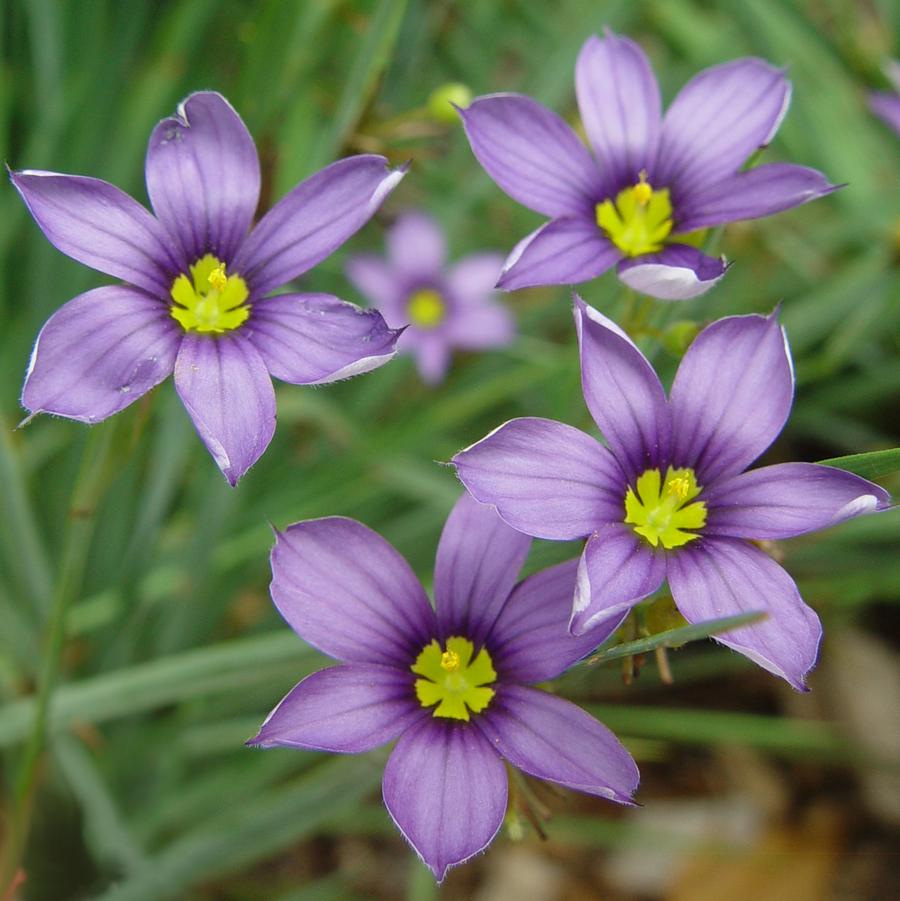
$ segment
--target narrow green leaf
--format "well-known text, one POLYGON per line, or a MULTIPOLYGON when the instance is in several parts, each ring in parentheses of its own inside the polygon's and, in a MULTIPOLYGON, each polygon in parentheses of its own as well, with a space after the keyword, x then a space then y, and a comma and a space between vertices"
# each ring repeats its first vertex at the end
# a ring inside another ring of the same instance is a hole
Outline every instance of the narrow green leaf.
POLYGON ((871 479, 879 478, 900 471, 900 447, 876 451, 836 457, 818 461, 823 465, 835 467, 871 479))

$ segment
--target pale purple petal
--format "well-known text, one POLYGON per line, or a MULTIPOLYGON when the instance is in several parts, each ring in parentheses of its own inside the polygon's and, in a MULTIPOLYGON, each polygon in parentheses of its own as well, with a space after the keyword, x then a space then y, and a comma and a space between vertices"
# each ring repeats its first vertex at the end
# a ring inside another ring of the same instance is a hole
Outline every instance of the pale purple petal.
POLYGON ((434 597, 440 631, 444 637, 462 636, 480 645, 514 587, 531 545, 531 539, 505 523, 493 508, 479 503, 467 494, 463 494, 456 503, 444 525, 437 551, 434 575, 434 597))
POLYGON ((338 516, 300 522, 279 533, 271 556, 273 579, 269 590, 280 614, 301 638, 330 656, 352 663, 369 663, 408 668, 435 633, 435 616, 422 586, 404 558, 380 535, 356 521, 338 516))
POLYGON ((404 169, 390 170, 386 158, 376 155, 361 155, 344 159, 334 163, 302 182, 277 203, 259 222, 239 250, 232 269, 246 278, 255 294, 266 293, 301 275, 335 251, 368 221, 405 173, 404 169))
POLYGON ((478 724, 493 747, 517 768, 534 777, 554 782, 573 789, 623 803, 630 803, 641 777, 632 757, 611 731, 575 704, 546 692, 522 686, 502 685, 478 724))
POLYGON ((708 68, 698 74, 679 93, 664 117, 657 164, 651 176, 652 183, 671 188, 677 212, 693 193, 735 173, 754 151, 769 143, 779 126, 790 101, 791 87, 783 71, 758 58, 743 58, 708 68))
POLYGON ((492 294, 504 264, 504 257, 496 253, 485 252, 468 255, 446 269, 445 278, 448 292, 460 307, 480 306, 486 297, 492 294))
POLYGON ((727 177, 723 180, 696 190, 678 209, 678 232, 687 232, 735 221, 759 218, 780 212, 829 194, 841 187, 830 183, 823 174, 812 168, 787 163, 770 163, 727 177))
POLYGON ((804 691, 806 675, 815 664, 822 632, 817 614, 803 602, 792 579, 778 564, 758 548, 744 541, 727 538, 702 538, 669 555, 668 580, 677 607, 689 622, 694 623, 750 612, 764 612, 768 617, 763 621, 715 636, 717 641, 743 654, 764 668, 785 679, 796 689, 804 691))
POLYGON ((532 536, 554 540, 570 540, 587 536, 603 523, 621 519, 624 514, 625 477, 611 453, 591 437, 569 425, 541 418, 521 418, 507 422, 480 441, 453 457, 460 480, 479 502, 494 505, 503 519, 513 527, 532 536))
POLYGON ((53 314, 41 330, 33 351, 22 395, 22 405, 33 414, 46 412, 90 423, 101 421, 125 408, 172 373, 183 332, 162 303, 140 291, 127 287, 108 286, 95 289, 74 298, 53 314))
POLYGON ((622 258, 621 251, 605 237, 592 218, 586 217, 553 219, 518 243, 505 262, 497 287, 507 291, 542 285, 565 284, 578 284, 598 277, 622 258))
POLYGON ((173 278, 184 267, 162 226, 146 209, 118 188, 100 179, 30 170, 10 173, 11 180, 37 223, 49 241, 64 254, 96 270, 126 281, 168 301, 173 278))
POLYGON ((708 510, 707 522, 703 530, 706 535, 722 535, 759 540, 778 540, 825 528, 856 516, 887 508, 891 502, 890 494, 881 487, 854 474, 832 467, 809 463, 789 463, 770 466, 742 473, 713 485, 704 495, 708 510))
POLYGON ((572 560, 530 575, 515 588, 496 619, 487 641, 494 665, 502 682, 538 683, 553 679, 601 645, 618 626, 625 614, 617 614, 579 637, 570 634, 567 627, 570 619, 579 560, 572 560))
POLYGON ((886 92, 869 92, 868 99, 870 109, 900 136, 900 95, 886 92))
POLYGON ((475 350, 499 347, 511 343, 515 335, 515 322, 511 313, 500 302, 489 299, 480 307, 472 306, 455 310, 451 319, 446 324, 445 333, 448 339, 453 345, 462 349, 475 350))
POLYGON ((666 245, 661 252, 622 260, 618 266, 618 275, 621 281, 638 293, 648 295, 658 299, 671 301, 688 299, 702 295, 712 288, 724 275, 728 267, 723 258, 712 258, 693 247, 677 243, 666 245))
POLYGON ((332 667, 312 674, 295 686, 268 716, 257 734, 248 744, 265 748, 286 747, 325 751, 335 753, 362 753, 396 738, 418 719, 429 715, 417 701, 413 685, 414 677, 411 671, 376 665, 353 664, 332 667))
POLYGON ((237 113, 224 97, 214 92, 199 92, 191 95, 179 106, 175 116, 163 120, 154 128, 149 141, 145 168, 148 193, 155 213, 170 234, 179 240, 185 258, 189 264, 209 252, 229 264, 251 225, 260 197, 260 166, 253 139, 237 113))
POLYGON ((439 333, 430 333, 412 329, 408 329, 401 337, 400 348, 410 348, 415 357, 418 370, 423 381, 433 387, 443 381, 449 368, 451 356, 451 351, 445 337, 439 333))
POLYGON ((431 216, 418 212, 408 212, 399 217, 387 234, 388 258, 392 266, 397 272, 413 278, 435 278, 440 272, 445 262, 446 250, 444 235, 439 225, 431 216))
POLYGON ((240 333, 217 335, 187 333, 183 338, 175 364, 174 376, 176 389, 205 445, 232 487, 259 458, 268 446, 274 433, 276 411, 274 390, 264 361, 249 339, 240 333))
POLYGON ((742 471, 768 448, 780 432, 789 414, 793 397, 793 370, 785 336, 774 312, 768 317, 754 315, 729 317, 715 322, 702 331, 690 346, 679 367, 670 395, 673 429, 673 465, 694 468, 700 485, 709 486, 716 480, 742 471))
POLYGON ((383 800, 396 825, 440 883, 450 867, 463 863, 487 847, 501 828, 507 805, 507 774, 502 760, 478 729, 467 723, 429 718, 414 725, 403 734, 385 766, 383 782, 383 800))
POLYGON ((584 127, 598 160, 608 195, 612 196, 624 186, 636 183, 641 170, 651 170, 656 156, 661 122, 661 104, 658 84, 645 54, 637 44, 607 30, 603 40, 593 35, 586 41, 578 56, 575 75, 577 99, 584 127))
POLYGON ((408 288, 406 280, 398 276, 384 259, 372 254, 360 254, 348 259, 345 268, 345 275, 370 304, 378 307, 387 320, 398 326, 406 323, 401 320, 405 313, 405 304, 408 288))
POLYGON ((259 352, 272 376, 293 384, 307 385, 327 383, 370 371, 386 363, 393 357, 399 332, 388 328, 378 310, 365 310, 327 294, 284 294, 261 301, 253 307, 251 317, 243 330, 259 352))
POLYGON ((653 547, 622 522, 603 526, 588 540, 580 562, 571 619, 569 629, 575 635, 579 635, 626 612, 636 603, 658 590, 666 576, 666 553, 653 547))
POLYGON ((460 114, 474 154, 491 177, 511 197, 527 207, 550 217, 579 215, 594 216, 594 205, 602 198, 602 180, 594 160, 568 124, 558 115, 529 97, 516 94, 496 94, 478 98, 460 114))
POLYGON ((574 312, 581 359, 582 388, 587 406, 611 449, 631 481, 647 469, 660 466, 668 457, 671 427, 669 411, 664 390, 653 368, 641 352, 617 325, 575 296, 574 312))

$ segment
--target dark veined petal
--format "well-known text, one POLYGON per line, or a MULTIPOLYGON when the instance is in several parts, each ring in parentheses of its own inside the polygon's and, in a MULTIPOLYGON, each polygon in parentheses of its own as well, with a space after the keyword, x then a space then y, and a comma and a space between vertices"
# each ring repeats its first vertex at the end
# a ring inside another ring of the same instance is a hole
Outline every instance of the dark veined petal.
POLYGON ((706 293, 723 277, 728 267, 724 260, 710 257, 693 247, 676 243, 667 245, 658 253, 622 260, 618 266, 618 275, 623 282, 638 293, 669 301, 689 299, 706 293))
POLYGON ((575 591, 578 560, 571 560, 530 575, 515 587, 499 614, 488 637, 488 644, 495 668, 502 682, 537 683, 553 679, 601 645, 620 624, 624 614, 615 615, 580 636, 574 636, 567 630, 575 591))
POLYGON ((798 690, 805 690, 805 677, 815 664, 822 630, 818 615, 803 602, 791 577, 777 563, 756 547, 742 540, 726 538, 702 538, 670 554, 668 565, 668 581, 677 607, 689 622, 694 623, 743 613, 764 612, 768 616, 765 620, 715 636, 717 641, 743 654, 762 667, 783 678, 798 690))
POLYGON ((436 278, 444 266, 446 254, 446 243, 442 230, 436 221, 430 216, 420 212, 408 212, 399 217, 387 234, 388 259, 396 270, 414 278, 436 278))
POLYGON ((626 334, 612 321, 587 304, 576 293, 574 311, 581 361, 582 388, 587 406, 616 458, 630 481, 647 469, 660 466, 667 460, 671 431, 671 421, 664 389, 651 365, 626 334))
POLYGON ((359 155, 335 162, 302 182, 277 203, 257 224, 239 250, 232 269, 246 278, 255 294, 266 293, 303 274, 336 250, 367 222, 405 174, 405 169, 389 170, 386 158, 375 155, 359 155))
POLYGON ((604 522, 621 519, 624 515, 625 478, 611 453, 590 436, 570 426, 550 420, 535 418, 522 418, 509 421, 475 444, 458 453, 453 459, 460 479, 473 496, 482 503, 494 505, 503 519, 515 528, 532 536, 554 540, 569 540, 586 537, 604 522))
POLYGON ((507 775, 502 760, 478 729, 466 723, 430 717, 415 724, 401 736, 386 765, 383 782, 383 800, 396 825, 440 883, 449 868, 464 862, 486 848, 500 829, 507 807, 507 775))
POLYGON ((653 548, 623 523, 602 526, 587 542, 579 566, 571 619, 569 629, 575 635, 581 635, 617 616, 621 618, 633 605, 659 589, 666 576, 666 553, 653 548))
POLYGON ((637 182, 641 169, 651 170, 656 156, 661 122, 661 104, 658 84, 645 54, 635 42, 617 35, 607 29, 603 39, 593 36, 588 38, 581 50, 576 65, 576 91, 583 124, 599 162, 608 197, 623 187, 637 182))
POLYGON ((254 305, 250 319, 243 330, 261 355, 271 375, 286 382, 302 385, 323 384, 370 371, 389 361, 393 356, 400 331, 388 328, 378 310, 365 310, 327 294, 282 294, 254 305))
POLYGON ((477 723, 494 748, 516 767, 534 777, 554 782, 573 789, 624 803, 630 803, 640 779, 639 771, 632 757, 610 730, 573 703, 540 690, 516 685, 501 685, 484 715, 478 718, 477 723))
POLYGON ((856 475, 839 469, 812 463, 788 463, 764 467, 743 473, 715 484, 703 495, 709 512, 703 534, 721 535, 760 540, 778 540, 825 528, 856 516, 887 508, 891 501, 889 493, 879 486, 856 475))
POLYGON ((695 191, 679 208, 679 231, 687 232, 735 221, 765 217, 814 200, 833 192, 842 186, 831 184, 823 174, 812 168, 783 163, 770 163, 728 177, 716 183, 695 191))
POLYGON ((475 156, 491 177, 509 196, 530 209, 551 217, 586 215, 593 216, 594 205, 602 198, 602 180, 594 160, 568 124, 558 115, 531 98, 517 94, 494 94, 475 99, 469 107, 460 111, 466 133, 475 156))
POLYGON ((273 578, 270 589, 277 610, 300 637, 323 652, 342 661, 388 665, 406 669, 435 634, 435 618, 425 592, 406 560, 382 537, 357 521, 338 516, 299 522, 279 533, 271 557, 273 578))
POLYGON ((188 264, 210 253, 229 264, 250 227, 259 201, 260 185, 259 160, 253 140, 238 114, 225 98, 215 92, 196 92, 179 105, 176 115, 163 120, 153 129, 148 146, 145 170, 148 193, 156 215, 172 236, 176 235, 188 264))
POLYGON ((163 228, 143 206, 118 188, 99 179, 39 171, 10 172, 11 180, 46 237, 57 249, 74 259, 96 270, 128 282, 166 300, 174 277, 184 267, 163 228))
POLYGON ((758 58, 743 58, 708 68, 696 75, 679 93, 666 113, 663 123, 659 152, 653 178, 660 184, 671 188, 677 212, 682 202, 687 202, 693 193, 734 174, 757 149, 769 143, 779 126, 790 101, 791 87, 783 71, 758 58))
POLYGON ((493 508, 479 503, 467 494, 463 494, 456 503, 445 523, 437 550, 434 578, 435 603, 440 631, 446 637, 457 635, 465 637, 477 644, 481 643, 513 588, 531 545, 531 539, 505 523, 493 508))
POLYGON ((597 277, 613 266, 622 256, 621 251, 606 238, 593 220, 586 216, 555 219, 549 222, 519 242, 507 258, 496 286, 507 291, 542 285, 563 284, 570 285, 582 283, 597 277))
POLYGON ((174 374, 176 389, 204 443, 230 484, 234 485, 259 458, 268 446, 274 433, 276 408, 274 390, 265 363, 252 343, 243 334, 233 333, 214 336, 187 332, 182 340, 176 361, 174 374))
POLYGON ((183 333, 164 305, 140 291, 127 287, 110 286, 98 288, 75 297, 53 314, 41 330, 34 348, 22 395, 22 403, 32 414, 46 412, 91 423, 100 421, 125 408, 171 374, 183 333))
POLYGON ((771 445, 782 429, 791 409, 793 397, 793 370, 785 335, 774 313, 767 317, 758 315, 736 316, 718 320, 702 331, 689 347, 678 369, 670 395, 673 430, 673 465, 694 468, 699 485, 711 487, 714 481, 741 472, 771 445))
POLYGON ((417 719, 431 715, 416 701, 411 672, 385 666, 354 664, 335 666, 312 674, 295 686, 268 716, 257 734, 248 744, 263 747, 288 747, 342 753, 359 753, 370 750, 396 738, 417 719))

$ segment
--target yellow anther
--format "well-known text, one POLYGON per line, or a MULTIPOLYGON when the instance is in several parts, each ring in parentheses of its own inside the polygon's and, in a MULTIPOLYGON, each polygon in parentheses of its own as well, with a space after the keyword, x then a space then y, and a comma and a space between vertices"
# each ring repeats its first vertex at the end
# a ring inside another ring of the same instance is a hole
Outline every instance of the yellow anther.
POLYGON ((497 675, 493 668, 491 658, 487 650, 483 647, 476 656, 474 644, 467 639, 457 636, 447 638, 443 652, 437 640, 431 641, 420 653, 411 668, 412 672, 424 678, 415 679, 414 687, 417 699, 424 708, 434 707, 433 716, 469 721, 471 713, 479 713, 486 708, 495 694, 494 689, 487 687, 496 681, 497 675))
POLYGON ((650 201, 653 195, 653 187, 648 183, 646 170, 642 170, 639 174, 639 182, 633 186, 634 197, 636 202, 641 206, 646 206, 650 201))
POLYGON ((628 256, 638 256, 657 252, 662 249, 673 228, 673 211, 668 188, 655 190, 647 180, 646 173, 642 170, 639 182, 620 191, 615 198, 609 198, 596 205, 595 211, 597 224, 615 245, 628 256))
POLYGON ((208 278, 208 282, 212 288, 221 292, 225 289, 228 280, 225 273, 225 264, 220 264, 209 273, 208 278))
POLYGON ((223 333, 239 328, 250 316, 250 307, 247 303, 249 291, 245 282, 239 275, 226 275, 226 265, 211 254, 207 254, 190 266, 190 277, 184 273, 176 277, 170 290, 172 302, 170 314, 188 332, 223 333))
POLYGON ((447 650, 442 653, 440 663, 441 668, 449 672, 457 672, 460 668, 460 655, 456 652, 451 650, 447 650))
POLYGON ((677 475, 666 482, 666 492, 674 496, 680 501, 686 500, 691 487, 690 481, 688 477, 684 475, 677 475))
POLYGON ((639 476, 633 488, 629 487, 624 500, 625 512, 624 522, 632 526, 634 532, 656 547, 661 544, 664 549, 671 549, 682 546, 699 537, 699 530, 705 526, 707 511, 705 502, 693 500, 701 494, 702 488, 697 484, 695 473, 689 468, 675 469, 669 467, 663 479, 659 469, 647 470, 639 476))

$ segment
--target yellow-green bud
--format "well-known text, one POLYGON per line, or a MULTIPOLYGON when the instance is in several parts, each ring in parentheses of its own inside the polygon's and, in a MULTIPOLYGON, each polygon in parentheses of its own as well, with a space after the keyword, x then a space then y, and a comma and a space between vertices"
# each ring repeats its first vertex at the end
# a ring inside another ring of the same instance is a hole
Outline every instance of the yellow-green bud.
POLYGON ((459 121, 457 113, 453 105, 464 108, 470 104, 473 95, 470 89, 464 84, 456 82, 450 82, 440 86, 433 91, 429 98, 427 106, 430 116, 436 121, 442 124, 452 125, 459 121))

